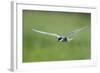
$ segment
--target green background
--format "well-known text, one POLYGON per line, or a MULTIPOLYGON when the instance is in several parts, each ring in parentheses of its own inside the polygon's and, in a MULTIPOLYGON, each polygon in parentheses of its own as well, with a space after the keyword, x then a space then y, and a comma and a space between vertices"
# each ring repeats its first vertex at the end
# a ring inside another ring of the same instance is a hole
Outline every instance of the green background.
POLYGON ((28 62, 33 62, 46 61, 50 61, 73 60, 81 60, 90 59, 91 57, 91 41, 90 39, 91 35, 90 30, 91 18, 91 14, 89 13, 81 13, 69 12, 65 12, 47 11, 43 11, 27 10, 23 10, 23 53, 23 62, 27 63, 28 62), (58 42, 57 38, 50 36, 37 33, 32 31, 32 28, 39 30, 48 32, 55 33, 66 36, 68 32, 75 30, 75 29, 84 27, 87 26, 88 26, 87 30, 82 31, 77 34, 72 41, 68 42, 58 42))

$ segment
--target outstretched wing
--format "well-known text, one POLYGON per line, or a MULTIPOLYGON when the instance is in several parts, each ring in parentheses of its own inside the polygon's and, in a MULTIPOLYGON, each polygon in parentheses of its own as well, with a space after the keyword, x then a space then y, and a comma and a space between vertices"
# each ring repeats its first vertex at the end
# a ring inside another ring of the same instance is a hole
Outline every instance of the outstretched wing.
POLYGON ((80 28, 70 32, 67 34, 67 37, 72 40, 72 37, 78 33, 79 32, 86 29, 88 27, 82 27, 84 28, 80 28))
POLYGON ((55 37, 59 38, 60 36, 60 35, 52 33, 41 31, 34 29, 31 30, 38 33, 40 33, 46 35, 54 36, 55 37))

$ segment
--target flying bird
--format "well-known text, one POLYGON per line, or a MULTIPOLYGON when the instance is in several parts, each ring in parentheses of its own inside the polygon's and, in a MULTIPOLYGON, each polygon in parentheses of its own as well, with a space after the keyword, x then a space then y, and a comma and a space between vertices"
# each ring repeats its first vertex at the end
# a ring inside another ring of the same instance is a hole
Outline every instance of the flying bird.
POLYGON ((52 36, 57 38, 58 40, 59 41, 64 42, 68 42, 74 39, 72 38, 79 32, 86 29, 86 27, 82 27, 84 28, 80 28, 70 32, 68 32, 67 36, 60 35, 53 33, 41 31, 36 29, 32 29, 32 31, 42 34, 52 36))

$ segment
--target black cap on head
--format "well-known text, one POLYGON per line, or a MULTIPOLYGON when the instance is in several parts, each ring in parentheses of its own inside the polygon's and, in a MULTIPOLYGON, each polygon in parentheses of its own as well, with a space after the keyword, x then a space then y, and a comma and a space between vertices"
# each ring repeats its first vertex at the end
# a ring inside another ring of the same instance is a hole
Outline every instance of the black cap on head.
POLYGON ((61 37, 59 37, 58 40, 59 41, 63 38, 61 37))

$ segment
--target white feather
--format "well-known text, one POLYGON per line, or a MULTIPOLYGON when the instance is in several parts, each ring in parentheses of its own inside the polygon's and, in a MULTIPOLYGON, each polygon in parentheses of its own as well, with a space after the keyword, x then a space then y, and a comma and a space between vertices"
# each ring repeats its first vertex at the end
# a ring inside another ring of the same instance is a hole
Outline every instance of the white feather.
POLYGON ((41 31, 35 29, 31 29, 34 31, 42 34, 47 35, 53 36, 59 38, 60 36, 60 35, 52 33, 41 31))

